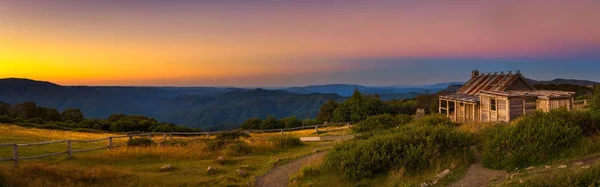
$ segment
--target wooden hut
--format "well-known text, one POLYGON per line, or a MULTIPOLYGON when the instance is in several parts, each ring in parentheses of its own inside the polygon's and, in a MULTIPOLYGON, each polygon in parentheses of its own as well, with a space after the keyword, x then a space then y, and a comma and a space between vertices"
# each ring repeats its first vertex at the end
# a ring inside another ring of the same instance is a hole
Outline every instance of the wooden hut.
POLYGON ((471 79, 464 84, 456 93, 446 94, 439 96, 439 112, 446 115, 452 120, 459 123, 472 122, 486 122, 501 121, 508 122, 521 116, 537 110, 547 111, 558 108, 566 108, 572 111, 574 92, 539 90, 530 85, 518 70, 514 75, 510 70, 508 74, 500 73, 486 73, 480 74, 478 70, 474 70, 471 75, 471 79))

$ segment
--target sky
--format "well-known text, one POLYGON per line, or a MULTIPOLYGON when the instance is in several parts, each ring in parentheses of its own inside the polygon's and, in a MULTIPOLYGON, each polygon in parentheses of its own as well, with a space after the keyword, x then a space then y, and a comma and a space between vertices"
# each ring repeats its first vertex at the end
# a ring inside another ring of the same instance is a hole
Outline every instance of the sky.
POLYGON ((48 81, 64 85, 201 86, 259 86, 264 87, 309 85, 338 83, 372 85, 418 85, 454 81, 467 81, 472 70, 493 71, 521 70, 529 78, 544 80, 567 78, 600 81, 600 0, 481 0, 477 1, 455 0, 305 0, 301 1, 281 0, 219 0, 211 1, 161 0, 129 1, 106 0, 100 1, 76 0, 0 0, 0 77, 14 77, 48 81))

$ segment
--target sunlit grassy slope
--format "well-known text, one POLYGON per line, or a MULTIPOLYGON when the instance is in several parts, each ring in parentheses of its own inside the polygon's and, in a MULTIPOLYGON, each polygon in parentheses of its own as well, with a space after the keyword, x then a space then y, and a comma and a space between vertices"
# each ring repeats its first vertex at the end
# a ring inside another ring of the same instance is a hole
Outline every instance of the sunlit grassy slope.
MULTIPOLYGON (((225 186, 229 185, 252 186, 255 177, 265 173, 276 164, 280 164, 299 157, 313 153, 317 149, 323 150, 331 147, 337 142, 324 142, 306 143, 302 146, 289 148, 282 148, 271 142, 271 138, 281 136, 279 132, 254 134, 243 140, 249 148, 248 153, 240 154, 241 151, 234 146, 214 151, 209 151, 204 136, 190 137, 174 137, 175 142, 186 142, 186 145, 139 147, 119 147, 112 150, 104 150, 74 154, 74 158, 68 159, 63 155, 40 159, 21 161, 18 168, 12 168, 12 161, 0 162, 0 180, 10 181, 10 184, 18 186, 162 186, 225 186), (174 170, 170 172, 160 172, 158 168, 167 164, 173 166, 174 170), (219 173, 208 175, 206 170, 209 166, 216 167, 219 173), (245 177, 239 176, 236 170, 240 168, 250 174, 245 177), (224 156, 227 161, 223 164, 218 164, 215 159, 220 156, 224 156)), ((116 135, 108 133, 90 133, 50 130, 32 129, 9 125, 1 125, 0 130, 0 143, 29 143, 54 140, 75 139, 96 139, 116 135)), ((65 143, 20 148, 20 155, 32 156, 47 153, 65 151, 65 143)), ((314 129, 286 133, 284 136, 306 136, 346 134, 350 131, 345 127, 332 127, 320 129, 321 134, 314 134, 314 129)), ((92 144, 88 143, 76 143, 81 145, 73 145, 73 149, 79 149, 106 146, 106 141, 92 144)), ((10 147, 1 148, 0 157, 11 157, 10 147)), ((162 141, 162 137, 153 138, 157 143, 162 141)))

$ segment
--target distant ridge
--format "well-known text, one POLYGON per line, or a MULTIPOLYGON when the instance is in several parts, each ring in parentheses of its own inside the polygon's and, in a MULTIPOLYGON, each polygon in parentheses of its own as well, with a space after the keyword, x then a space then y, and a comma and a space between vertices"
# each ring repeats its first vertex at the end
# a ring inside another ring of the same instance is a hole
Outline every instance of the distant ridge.
POLYGON ((530 79, 526 79, 532 84, 568 84, 582 86, 591 86, 600 84, 600 83, 592 81, 586 80, 568 79, 558 78, 553 80, 547 81, 539 81, 530 79))

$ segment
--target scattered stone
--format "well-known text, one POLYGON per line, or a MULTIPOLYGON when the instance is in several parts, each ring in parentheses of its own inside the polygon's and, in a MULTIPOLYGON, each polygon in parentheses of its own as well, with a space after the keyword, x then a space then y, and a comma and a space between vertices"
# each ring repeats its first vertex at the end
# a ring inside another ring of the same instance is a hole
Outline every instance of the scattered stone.
POLYGON ((490 181, 494 182, 499 180, 501 178, 499 176, 495 176, 491 178, 490 177, 490 181))
POLYGON ((574 163, 578 166, 580 166, 584 165, 584 163, 580 161, 574 163))
POLYGON ((213 166, 208 166, 207 171, 208 174, 213 174, 217 172, 216 168, 211 167, 213 166))
POLYGON ((275 163, 279 163, 281 159, 279 158, 277 158, 275 162, 275 163))
POLYGON ((216 160, 217 162, 217 163, 221 165, 225 164, 226 161, 224 157, 223 156, 219 156, 219 158, 218 156, 216 160))
POLYGON ((443 178, 451 172, 449 171, 451 170, 447 169, 441 172, 442 173, 437 174, 437 179, 441 179, 443 178))
POLYGON ((164 166, 160 167, 160 172, 164 172, 171 171, 173 169, 171 165, 167 164, 168 165, 162 165, 164 166))
POLYGON ((239 176, 244 177, 246 177, 248 175, 247 172, 244 171, 240 169, 235 170, 238 172, 239 176))
POLYGON ((557 167, 560 169, 568 168, 567 167, 567 165, 561 165, 557 167))
POLYGON ((531 170, 535 168, 532 166, 527 167, 525 170, 531 170))
POLYGON ((524 183, 524 181, 522 180, 518 181, 521 183, 524 183))
POLYGON ((551 168, 551 166, 545 166, 546 170, 547 169, 551 168))
POLYGON ((581 167, 584 169, 589 169, 591 167, 589 165, 585 165, 581 167))
POLYGON ((320 149, 316 149, 315 148, 314 153, 318 153, 322 151, 318 150, 320 149))
POLYGON ((423 183, 419 186, 422 187, 428 187, 430 185, 426 183, 423 183))

